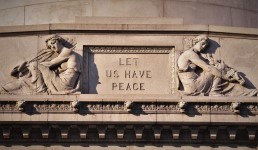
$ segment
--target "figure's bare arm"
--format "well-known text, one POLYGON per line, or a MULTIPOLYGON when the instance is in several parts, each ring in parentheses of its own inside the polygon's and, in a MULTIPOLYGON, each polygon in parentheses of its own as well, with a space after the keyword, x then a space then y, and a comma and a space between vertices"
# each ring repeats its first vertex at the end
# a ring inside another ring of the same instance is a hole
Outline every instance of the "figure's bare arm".
POLYGON ((70 55, 72 51, 72 49, 68 49, 66 48, 58 55, 59 56, 53 59, 49 62, 44 62, 40 64, 42 64, 46 66, 51 67, 58 65, 68 60, 70 55))
POLYGON ((72 51, 72 49, 68 49, 66 48, 62 50, 62 52, 58 55, 59 56, 55 58, 50 61, 50 65, 51 63, 50 67, 55 66, 64 62, 68 60, 70 55, 72 51))
POLYGON ((216 68, 212 66, 209 65, 201 59, 200 58, 197 54, 193 53, 195 54, 191 54, 190 61, 192 62, 204 70, 204 71, 209 72, 215 76, 218 77, 223 78, 223 76, 221 72, 216 68))

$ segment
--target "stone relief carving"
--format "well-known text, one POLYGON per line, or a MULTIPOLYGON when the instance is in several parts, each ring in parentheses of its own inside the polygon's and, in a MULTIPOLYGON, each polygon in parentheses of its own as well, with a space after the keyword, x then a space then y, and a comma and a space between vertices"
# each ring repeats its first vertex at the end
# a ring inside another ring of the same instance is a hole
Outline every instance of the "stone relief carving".
POLYGON ((239 113, 240 112, 241 102, 233 102, 230 107, 231 107, 232 111, 236 113, 239 113))
POLYGON ((80 110, 80 102, 77 100, 75 100, 70 103, 70 104, 72 108, 72 110, 76 113, 78 113, 80 110))
POLYGON ((128 111, 123 102, 107 102, 103 103, 95 102, 81 102, 77 100, 71 101, 55 102, 57 101, 49 102, 36 102, 20 100, 21 101, 13 102, 7 101, 9 102, 0 103, 0 112, 7 112, 5 113, 18 112, 29 113, 32 115, 36 113, 46 113, 50 112, 65 113, 93 114, 104 113, 130 113, 135 114, 144 113, 151 114, 155 113, 168 114, 177 114, 182 113, 195 115, 193 114, 205 114, 210 113, 219 114, 223 113, 228 114, 238 113, 236 114, 254 115, 258 114, 258 103, 248 102, 247 103, 243 102, 216 102, 212 103, 207 101, 208 102, 187 102, 183 101, 177 102, 155 102, 157 103, 143 102, 139 103, 135 102, 132 108, 128 111))
POLYGON ((186 110, 187 106, 187 102, 183 101, 182 101, 178 103, 178 105, 180 112, 184 113, 186 110))
POLYGON ((22 62, 21 64, 14 67, 11 72, 11 76, 15 77, 16 79, 15 81, 7 83, 7 84, 0 86, 0 93, 19 94, 17 93, 28 94, 40 93, 47 94, 67 94, 75 92, 79 89, 80 76, 81 72, 81 63, 79 54, 78 54, 72 50, 75 48, 76 43, 72 40, 66 40, 58 35, 54 35, 46 40, 46 49, 40 50, 34 58, 29 61, 22 62))
POLYGON ((133 101, 125 101, 124 105, 125 105, 126 110, 129 112, 132 110, 133 106, 133 101))
POLYGON ((217 60, 213 58, 211 54, 207 53, 205 54, 204 52, 207 47, 209 43, 209 38, 205 35, 199 35, 193 39, 187 44, 191 43, 192 46, 181 54, 178 59, 177 66, 178 64, 178 76, 181 83, 184 89, 180 89, 182 94, 187 95, 196 95, 219 96, 257 96, 258 92, 257 89, 250 89, 244 86, 245 82, 244 78, 234 69, 225 64, 222 60, 217 60))
POLYGON ((23 111, 25 106, 25 103, 27 103, 23 100, 19 100, 18 102, 17 100, 16 106, 19 111, 23 111))

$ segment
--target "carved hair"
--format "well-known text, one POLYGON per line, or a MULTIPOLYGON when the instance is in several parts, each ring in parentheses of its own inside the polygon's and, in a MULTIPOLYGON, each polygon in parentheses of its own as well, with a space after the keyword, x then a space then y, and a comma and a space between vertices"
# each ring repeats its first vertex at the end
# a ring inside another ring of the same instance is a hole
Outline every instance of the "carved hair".
POLYGON ((200 35, 194 38, 190 39, 191 38, 187 38, 186 37, 185 42, 187 48, 192 48, 194 45, 203 40, 206 40, 208 45, 208 39, 207 35, 203 34, 204 35, 200 35))
POLYGON ((207 35, 200 35, 198 36, 193 39, 192 40, 192 46, 193 46, 199 42, 205 40, 208 42, 208 38, 207 35))
POLYGON ((59 36, 60 35, 55 35, 53 36, 52 36, 47 39, 46 38, 45 44, 46 42, 46 46, 47 48, 51 48, 51 47, 49 43, 50 40, 52 45, 53 44, 56 42, 60 42, 64 47, 71 48, 75 47, 76 43, 75 44, 73 39, 65 39, 59 36))
POLYGON ((53 43, 60 42, 61 42, 61 37, 57 35, 55 35, 51 37, 50 36, 47 40, 46 38, 45 44, 46 42, 46 46, 49 50, 51 47, 50 44, 55 44, 53 43), (49 41, 51 41, 51 42, 49 45, 49 41))

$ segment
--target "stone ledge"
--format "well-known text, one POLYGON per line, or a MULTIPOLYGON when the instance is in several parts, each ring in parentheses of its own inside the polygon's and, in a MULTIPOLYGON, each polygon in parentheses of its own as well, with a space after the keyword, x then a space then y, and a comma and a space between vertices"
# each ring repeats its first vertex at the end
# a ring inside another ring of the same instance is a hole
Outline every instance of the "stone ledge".
POLYGON ((162 94, 85 94, 57 95, 11 95, 5 94, 7 95, 0 95, 0 102, 3 101, 16 101, 20 100, 31 101, 61 101, 61 102, 65 101, 69 102, 75 100, 86 102, 100 102, 98 101, 105 102, 123 102, 127 100, 131 100, 135 102, 178 102, 182 101, 189 102, 239 102, 245 102, 258 103, 258 97, 244 97, 246 96, 240 97, 229 97, 225 96, 220 97, 198 96, 182 96, 178 95, 162 94))
POLYGON ((83 94, 81 95, 35 95, 29 96, 7 95, 1 95, 0 100, 0 122, 67 122, 108 123, 114 123, 118 122, 122 123, 126 123, 130 122, 135 123, 182 123, 196 123, 200 124, 205 123, 214 124, 218 123, 227 124, 227 123, 236 124, 240 123, 247 124, 257 124, 258 110, 258 97, 184 97, 168 95, 130 95, 130 97, 126 97, 125 95, 105 95, 83 94))
POLYGON ((248 116, 253 115, 258 115, 258 103, 252 102, 244 102, 240 103, 236 102, 174 102, 176 101, 168 102, 159 102, 155 101, 151 102, 139 102, 131 101, 130 108, 125 104, 129 101, 105 102, 107 101, 92 102, 88 101, 88 102, 77 101, 77 103, 73 101, 71 102, 64 101, 60 102, 54 101, 43 101, 39 102, 25 101, 18 101, 14 102, 8 101, 2 101, 0 104, 0 112, 7 113, 23 113, 27 114, 34 115, 45 113, 64 113, 85 115, 86 114, 141 114, 182 114, 189 115, 212 114, 219 114, 242 115, 248 116), (184 103, 184 105, 181 104, 184 103))
POLYGON ((75 17, 75 23, 86 24, 183 24, 183 18, 176 18, 162 17, 164 18, 156 17, 90 17, 82 16, 79 16, 75 17))
POLYGON ((229 34, 233 34, 248 35, 257 36, 258 34, 258 29, 256 28, 252 28, 230 27, 225 26, 203 25, 182 25, 160 24, 43 24, 41 25, 36 25, 14 26, 6 26, 0 27, 0 34, 8 35, 9 34, 16 33, 16 35, 20 33, 26 33, 28 34, 32 32, 34 33, 41 32, 48 32, 49 34, 53 32, 59 32, 63 31, 68 32, 76 32, 81 31, 81 33, 85 32, 96 31, 109 31, 107 32, 116 31, 125 31, 123 32, 132 31, 140 31, 151 32, 155 31, 170 32, 183 32, 181 33, 190 32, 207 32, 212 33, 229 34))
POLYGON ((212 32, 218 33, 221 32, 225 33, 225 32, 233 34, 243 34, 258 35, 258 28, 247 28, 233 27, 221 26, 209 25, 209 31, 212 32))
POLYGON ((49 24, 45 24, 43 25, 31 25, 15 26, 0 26, 0 34, 5 33, 12 33, 27 32, 35 32, 48 31, 51 29, 49 28, 50 26, 49 24))
POLYGON ((79 142, 99 142, 116 143, 121 142, 125 143, 129 142, 160 143, 182 143, 187 144, 200 143, 204 144, 205 143, 210 144, 210 142, 218 144, 227 144, 231 143, 244 144, 252 144, 257 145, 257 132, 258 130, 256 126, 227 125, 223 126, 217 125, 209 126, 205 125, 188 125, 180 124, 182 125, 159 124, 160 125, 152 124, 141 125, 133 124, 94 124, 45 124, 47 125, 39 124, 24 124, 16 125, 2 124, 0 127, 0 143, 4 142, 6 144, 10 142, 18 144, 25 144, 22 142, 39 142, 41 143, 55 141, 70 143, 79 142))

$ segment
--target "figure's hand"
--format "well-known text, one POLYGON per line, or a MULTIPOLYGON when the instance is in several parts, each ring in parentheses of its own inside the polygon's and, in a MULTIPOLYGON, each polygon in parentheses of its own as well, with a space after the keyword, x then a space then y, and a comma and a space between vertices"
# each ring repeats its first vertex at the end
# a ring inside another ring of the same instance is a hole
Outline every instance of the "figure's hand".
POLYGON ((12 70, 10 74, 13 76, 17 77, 17 74, 19 77, 19 74, 27 70, 27 65, 28 65, 27 61, 22 62, 20 65, 15 66, 12 70))
POLYGON ((39 64, 43 65, 47 67, 50 67, 51 66, 51 62, 43 62, 39 64))
POLYGON ((242 78, 239 80, 238 81, 240 85, 244 85, 245 84, 245 80, 242 78))

